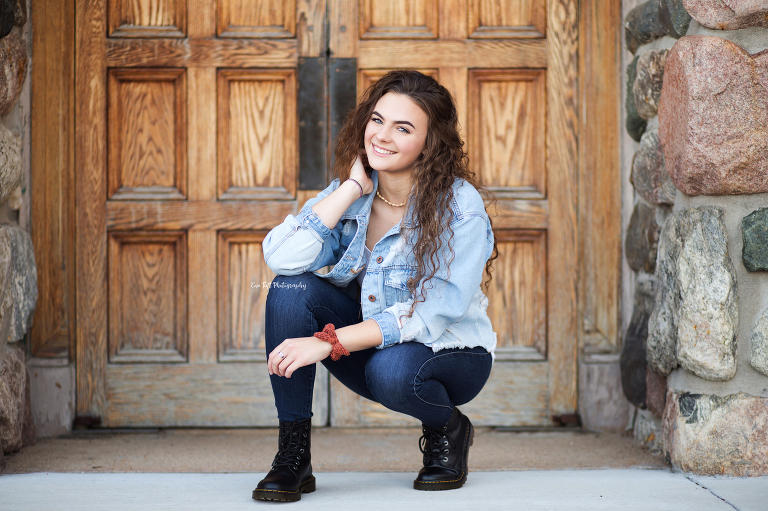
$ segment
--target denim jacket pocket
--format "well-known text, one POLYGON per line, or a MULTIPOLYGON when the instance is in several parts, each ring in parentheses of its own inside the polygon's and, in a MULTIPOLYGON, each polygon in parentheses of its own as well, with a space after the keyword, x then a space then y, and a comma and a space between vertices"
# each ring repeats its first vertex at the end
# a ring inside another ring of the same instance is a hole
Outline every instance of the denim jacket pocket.
POLYGON ((387 306, 408 301, 412 296, 407 286, 408 279, 416 274, 416 267, 403 267, 399 266, 385 270, 384 288, 386 304, 387 306))

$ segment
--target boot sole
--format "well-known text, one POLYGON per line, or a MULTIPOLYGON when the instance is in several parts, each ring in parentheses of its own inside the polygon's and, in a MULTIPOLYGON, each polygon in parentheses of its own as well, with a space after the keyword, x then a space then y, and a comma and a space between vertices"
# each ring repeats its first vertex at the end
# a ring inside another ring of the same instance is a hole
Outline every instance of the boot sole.
POLYGON ((316 479, 313 477, 301 485, 298 490, 294 491, 263 489, 256 489, 253 491, 252 498, 256 500, 288 502, 300 501, 302 493, 310 493, 316 491, 316 479))
POLYGON ((468 445, 467 443, 466 457, 464 461, 464 470, 462 476, 456 480, 446 481, 434 481, 434 482, 414 480, 414 489, 424 491, 435 491, 455 489, 462 487, 466 481, 468 473, 468 457, 469 447, 473 446, 474 428, 470 422, 468 445))

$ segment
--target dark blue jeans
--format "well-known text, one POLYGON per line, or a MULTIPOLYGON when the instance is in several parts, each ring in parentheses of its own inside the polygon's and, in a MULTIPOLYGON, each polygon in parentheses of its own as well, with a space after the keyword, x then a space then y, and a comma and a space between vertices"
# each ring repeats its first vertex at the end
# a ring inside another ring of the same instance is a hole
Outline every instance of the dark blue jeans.
MULTIPOLYGON (((355 352, 335 362, 328 357, 322 362, 332 375, 354 392, 366 398, 380 403, 390 409, 416 418, 429 427, 441 427, 447 423, 454 406, 467 403, 479 393, 490 375, 492 356, 483 348, 447 349, 434 353, 431 348, 417 342, 407 342, 382 349, 373 348, 355 352)), ((311 336, 330 322, 337 328, 362 322, 361 304, 349 296, 341 289, 309 272, 295 276, 279 276, 271 283, 266 303, 266 321, 265 330, 267 355, 285 339, 311 336)), ((270 377, 279 419, 283 421, 301 420, 311 417, 313 389, 316 369, 315 364, 298 369, 290 379, 274 375, 270 377)))

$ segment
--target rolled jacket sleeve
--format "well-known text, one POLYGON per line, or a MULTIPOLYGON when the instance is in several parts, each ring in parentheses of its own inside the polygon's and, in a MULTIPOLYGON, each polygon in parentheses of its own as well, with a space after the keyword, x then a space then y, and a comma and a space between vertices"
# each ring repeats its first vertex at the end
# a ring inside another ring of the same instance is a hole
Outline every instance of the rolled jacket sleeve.
MULTIPOLYGON (((428 345, 439 339, 450 325, 462 320, 466 315, 472 301, 480 286, 485 265, 492 252, 493 246, 493 234, 486 214, 471 212, 452 224, 453 236, 452 247, 454 256, 448 269, 444 268, 449 260, 451 254, 445 241, 441 247, 440 268, 428 283, 423 302, 416 302, 412 316, 407 316, 414 299, 396 303, 374 316, 382 331, 383 341, 377 348, 385 348, 394 344, 410 341, 421 342, 428 345), (481 232, 486 232, 486 243, 476 243, 477 235, 481 232)), ((448 232, 443 234, 448 239, 448 232)))
POLYGON ((371 319, 377 322, 382 334, 382 342, 377 348, 384 348, 395 344, 400 343, 401 337, 400 327, 395 317, 388 308, 384 311, 373 316, 371 319))

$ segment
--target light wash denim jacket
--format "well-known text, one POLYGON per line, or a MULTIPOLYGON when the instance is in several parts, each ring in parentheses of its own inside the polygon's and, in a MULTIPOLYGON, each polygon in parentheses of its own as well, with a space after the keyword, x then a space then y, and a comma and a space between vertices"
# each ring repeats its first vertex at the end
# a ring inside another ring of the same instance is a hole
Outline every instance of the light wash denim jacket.
MULTIPOLYGON (((412 226, 412 209, 408 211, 401 222, 390 229, 373 248, 363 281, 361 295, 363 320, 374 319, 381 329, 383 340, 378 348, 385 348, 394 344, 409 341, 422 342, 436 352, 442 349, 482 346, 493 355, 496 345, 496 334, 486 313, 488 301, 480 287, 485 265, 493 250, 493 232, 480 195, 467 181, 456 179, 454 186, 452 230, 454 234, 451 244, 455 255, 450 265, 450 272, 445 268, 448 232, 444 233, 439 269, 427 286, 425 301, 417 303, 412 316, 406 317, 413 301, 406 282, 416 271, 415 257, 401 232, 401 224, 406 227, 412 226)), ((267 235, 262 244, 267 265, 278 275, 296 275, 309 271, 346 290, 349 284, 364 267, 363 255, 372 204, 378 184, 377 172, 373 170, 371 176, 375 191, 356 200, 346 211, 333 229, 326 227, 310 207, 338 188, 340 183, 337 178, 315 198, 308 200, 297 216, 290 215, 267 235), (329 265, 335 265, 328 274, 318 274, 317 270, 329 265)))

